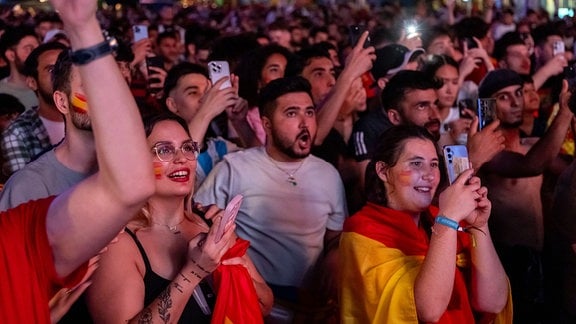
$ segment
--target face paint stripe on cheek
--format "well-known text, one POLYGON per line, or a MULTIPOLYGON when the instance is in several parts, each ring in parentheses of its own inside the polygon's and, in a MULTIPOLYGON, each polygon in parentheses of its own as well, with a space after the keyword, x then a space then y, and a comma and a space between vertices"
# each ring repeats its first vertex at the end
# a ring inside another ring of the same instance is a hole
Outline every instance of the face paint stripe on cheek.
POLYGON ((83 94, 78 93, 74 93, 72 96, 71 103, 72 107, 75 111, 79 113, 86 114, 88 111, 88 106, 86 98, 83 94))
POLYGON ((412 171, 409 170, 399 171, 398 179, 399 183, 403 185, 410 185, 412 181, 412 171))
POLYGON ((162 163, 160 162, 153 162, 154 174, 156 179, 158 180, 162 179, 162 163))

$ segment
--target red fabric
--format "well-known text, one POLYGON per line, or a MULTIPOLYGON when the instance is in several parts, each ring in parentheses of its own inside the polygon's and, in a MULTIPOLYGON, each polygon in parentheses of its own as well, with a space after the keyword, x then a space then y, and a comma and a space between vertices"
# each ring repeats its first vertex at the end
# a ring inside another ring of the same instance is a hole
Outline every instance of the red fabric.
MULTIPOLYGON (((217 299, 211 323, 215 324, 226 323, 232 323, 237 324, 241 323, 254 324, 263 323, 263 318, 258 301, 258 297, 251 278, 246 268, 241 265, 220 265, 213 273, 214 286, 217 294, 217 299)), ((250 244, 247 240, 237 239, 235 245, 226 252, 222 259, 224 260, 236 257, 244 256, 250 244)))
MULTIPOLYGON (((46 217, 48 209, 54 197, 47 198, 22 204, 15 208, 0 214, 0 276, 2 280, 0 291, 0 313, 2 317, 1 323, 50 323, 48 304, 54 288, 69 284, 58 277, 55 270, 51 248, 48 241, 46 230, 46 217)), ((71 287, 74 282, 69 282, 71 287)))
MULTIPOLYGON (((418 226, 408 214, 371 203, 368 203, 358 212, 345 221, 343 232, 354 232, 365 236, 382 243, 387 247, 401 250, 406 255, 426 255, 429 245, 429 240, 426 232, 422 226, 418 226)), ((446 311, 437 323, 445 324, 454 323, 474 323, 474 318, 469 299, 464 274, 457 266, 453 292, 446 311)), ((469 236, 459 231, 457 253, 468 253, 470 246, 469 236)), ((429 218, 430 224, 433 224, 433 217, 437 217, 438 209, 432 206, 423 214, 429 218)))

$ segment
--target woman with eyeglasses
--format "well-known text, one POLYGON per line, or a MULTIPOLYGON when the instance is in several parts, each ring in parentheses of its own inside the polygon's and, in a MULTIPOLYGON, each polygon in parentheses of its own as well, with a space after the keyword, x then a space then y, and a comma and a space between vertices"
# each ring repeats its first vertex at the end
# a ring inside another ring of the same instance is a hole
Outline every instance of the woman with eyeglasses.
POLYGON ((247 255, 224 260, 223 256, 236 243, 235 226, 231 226, 218 242, 215 234, 224 214, 214 206, 207 210, 205 217, 214 221, 210 228, 204 219, 195 213, 186 211, 186 198, 193 193, 198 145, 190 138, 186 122, 178 116, 166 113, 145 118, 144 123, 147 139, 150 149, 150 161, 156 180, 156 190, 141 211, 119 236, 119 242, 110 245, 100 260, 100 267, 93 276, 93 282, 86 295, 87 304, 95 323, 157 322, 210 323, 216 297, 209 284, 213 271, 221 264, 228 265, 233 264, 242 265, 247 269, 258 299, 260 315, 264 316, 269 312, 273 299, 271 291, 262 278, 247 255))

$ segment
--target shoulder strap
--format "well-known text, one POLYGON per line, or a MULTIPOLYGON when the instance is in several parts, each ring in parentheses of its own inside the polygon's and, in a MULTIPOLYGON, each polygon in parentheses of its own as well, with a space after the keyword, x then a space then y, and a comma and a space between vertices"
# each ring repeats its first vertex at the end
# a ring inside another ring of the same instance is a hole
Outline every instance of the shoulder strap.
POLYGON ((146 272, 147 273, 151 272, 151 266, 148 258, 147 257, 146 253, 142 245, 138 239, 136 235, 136 234, 126 227, 125 228, 125 232, 129 234, 132 238, 137 246, 142 256, 142 258, 145 264, 146 272))

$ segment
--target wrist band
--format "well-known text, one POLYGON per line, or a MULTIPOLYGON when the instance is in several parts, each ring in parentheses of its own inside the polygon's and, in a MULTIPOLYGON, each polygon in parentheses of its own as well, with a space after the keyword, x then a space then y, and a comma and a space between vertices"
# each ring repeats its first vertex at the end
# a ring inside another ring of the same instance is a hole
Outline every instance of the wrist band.
POLYGON ((457 222, 442 215, 440 215, 436 217, 435 222, 444 226, 446 226, 455 230, 458 231, 464 232, 466 230, 460 226, 457 222))
POLYGON ((94 45, 87 48, 80 49, 74 50, 70 50, 70 57, 72 62, 76 65, 84 65, 89 63, 101 57, 114 53, 117 47, 117 44, 115 39, 106 36, 104 41, 94 45))

